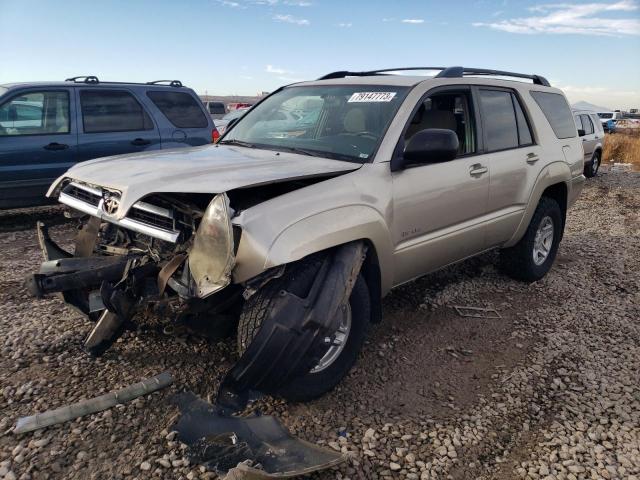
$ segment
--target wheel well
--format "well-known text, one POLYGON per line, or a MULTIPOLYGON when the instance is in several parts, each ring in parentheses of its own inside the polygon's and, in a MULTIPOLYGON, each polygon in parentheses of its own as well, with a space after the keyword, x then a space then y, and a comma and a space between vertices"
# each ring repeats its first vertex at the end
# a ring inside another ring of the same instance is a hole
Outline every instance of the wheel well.
POLYGON ((370 241, 366 240, 367 248, 367 253, 361 271, 367 285, 369 292, 371 307, 371 323, 379 323, 382 319, 382 302, 381 275, 378 257, 374 246, 370 241))
POLYGON ((562 217, 563 225, 562 232, 564 232, 564 228, 566 220, 567 202, 567 188, 566 184, 562 182, 550 186, 545 189, 542 194, 542 197, 546 197, 554 199, 559 205, 561 209, 562 213, 562 217))
MULTIPOLYGON (((378 256, 374 244, 368 239, 364 238, 359 240, 365 243, 367 247, 366 256, 361 268, 361 273, 364 279, 368 289, 370 298, 371 316, 370 323, 379 323, 382 319, 382 296, 381 273, 378 256)), ((343 244, 339 244, 311 254, 291 263, 299 262, 314 255, 321 255, 326 254, 332 250, 341 246, 343 244)), ((277 269, 282 267, 273 267, 277 269)))

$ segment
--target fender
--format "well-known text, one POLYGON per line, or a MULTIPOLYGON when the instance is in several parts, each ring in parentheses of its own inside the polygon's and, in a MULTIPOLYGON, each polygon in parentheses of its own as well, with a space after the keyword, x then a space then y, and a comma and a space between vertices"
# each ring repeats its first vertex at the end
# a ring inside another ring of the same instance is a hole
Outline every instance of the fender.
POLYGON ((270 268, 293 262, 314 253, 356 240, 364 240, 368 241, 378 257, 383 295, 390 290, 393 278, 392 259, 393 246, 390 233, 380 213, 370 206, 364 205, 350 205, 316 213, 291 224, 275 236, 269 245, 252 234, 251 228, 243 229, 242 235, 236 258, 236 267, 233 273, 233 283, 240 283, 250 279, 270 268))
POLYGON ((565 186, 567 195, 567 206, 570 205, 569 199, 574 199, 578 195, 573 191, 574 187, 569 166, 566 162, 560 161, 556 161, 545 166, 541 171, 537 178, 531 193, 524 213, 520 223, 513 236, 504 245, 504 247, 510 247, 516 244, 524 235, 542 195, 545 190, 552 185, 561 184, 565 186))

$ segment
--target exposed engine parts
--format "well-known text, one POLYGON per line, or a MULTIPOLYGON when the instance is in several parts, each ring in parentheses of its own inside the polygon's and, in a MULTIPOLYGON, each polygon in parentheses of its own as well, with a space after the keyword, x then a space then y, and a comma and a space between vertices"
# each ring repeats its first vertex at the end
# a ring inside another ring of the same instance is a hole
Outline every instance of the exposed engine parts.
MULTIPOLYGON (((85 341, 85 348, 91 355, 101 355, 114 343, 128 325, 132 325, 137 315, 151 312, 161 317, 166 324, 180 325, 190 320, 214 324, 212 317, 221 314, 231 324, 234 317, 228 313, 269 283, 283 276, 287 267, 283 265, 266 271, 241 285, 231 285, 231 273, 235 263, 233 228, 231 222, 233 211, 225 194, 214 196, 204 211, 191 211, 188 216, 199 220, 179 232, 179 241, 174 243, 123 228, 122 222, 114 223, 91 216, 84 221, 77 235, 74 255, 52 242, 45 225, 38 224, 38 237, 45 260, 39 271, 28 280, 29 288, 37 297, 56 292, 61 293, 66 301, 94 319, 95 323, 85 341)), ((327 252, 306 296, 300 296, 283 289, 252 342, 223 381, 217 399, 221 414, 243 410, 253 392, 274 393, 292 379, 309 372, 327 352, 339 326, 341 316, 337 313, 345 309, 366 254, 366 244, 357 240, 327 252)))

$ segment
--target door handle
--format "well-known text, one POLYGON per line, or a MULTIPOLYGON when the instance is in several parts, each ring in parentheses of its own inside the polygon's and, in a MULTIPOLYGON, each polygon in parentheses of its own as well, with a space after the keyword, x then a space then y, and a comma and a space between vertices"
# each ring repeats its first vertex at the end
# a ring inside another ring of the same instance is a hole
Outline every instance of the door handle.
POLYGON ((527 154, 526 162, 531 165, 535 164, 539 159, 539 158, 534 152, 527 154))
POLYGON ((473 176, 480 176, 488 172, 488 168, 478 163, 479 164, 475 164, 470 167, 470 175, 473 176))
POLYGON ((52 142, 42 148, 53 151, 64 150, 70 147, 66 144, 61 144, 56 142, 52 142))
POLYGON ((143 146, 151 144, 151 141, 149 140, 144 139, 140 138, 137 138, 132 141, 131 142, 132 145, 137 146, 143 146))

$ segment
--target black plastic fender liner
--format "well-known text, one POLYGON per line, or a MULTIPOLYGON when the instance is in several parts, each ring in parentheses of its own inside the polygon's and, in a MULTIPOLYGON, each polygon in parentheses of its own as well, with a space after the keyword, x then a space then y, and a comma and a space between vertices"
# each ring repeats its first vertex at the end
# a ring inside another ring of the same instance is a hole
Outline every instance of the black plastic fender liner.
POLYGON ((50 238, 47 226, 42 221, 37 221, 36 226, 36 232, 38 237, 38 241, 45 261, 73 257, 73 255, 60 247, 50 238))
POLYGON ((366 248, 363 242, 357 241, 341 246, 325 259, 305 299, 283 290, 272 303, 272 307, 253 340, 239 360, 226 375, 218 392, 217 403, 223 410, 238 411, 245 407, 251 391, 274 393, 293 379, 310 371, 328 349, 330 338, 338 328, 338 310, 347 303, 365 257, 366 248))
POLYGON ((48 293, 63 292, 70 290, 81 289, 99 285, 104 281, 115 281, 121 278, 126 268, 128 260, 127 258, 107 257, 91 257, 77 258, 73 257, 44 262, 41 266, 39 273, 31 275, 27 280, 27 285, 31 293, 37 297, 41 297, 48 293))
POLYGON ((345 455, 293 437, 273 416, 262 416, 242 417, 221 415, 215 406, 202 400, 189 391, 174 395, 171 402, 178 405, 181 415, 177 422, 171 429, 177 431, 179 440, 188 445, 187 454, 192 463, 200 463, 219 473, 227 473, 224 480, 253 480, 277 478, 288 478, 307 474, 339 464, 347 460, 345 455))

